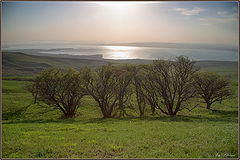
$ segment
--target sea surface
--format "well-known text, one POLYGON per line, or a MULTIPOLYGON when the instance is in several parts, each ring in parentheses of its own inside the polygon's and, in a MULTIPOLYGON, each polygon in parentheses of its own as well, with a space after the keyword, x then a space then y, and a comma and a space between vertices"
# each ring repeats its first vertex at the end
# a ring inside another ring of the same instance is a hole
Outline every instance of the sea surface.
POLYGON ((114 45, 96 44, 73 44, 69 43, 59 44, 56 43, 52 44, 39 44, 29 44, 7 45, 3 46, 2 50, 16 51, 28 53, 29 52, 41 55, 42 53, 49 54, 59 54, 82 55, 91 55, 102 54, 104 59, 171 59, 175 57, 180 55, 187 56, 191 59, 199 61, 200 60, 205 60, 228 61, 238 61, 238 49, 231 49, 215 48, 211 49, 202 47, 200 48, 187 48, 182 47, 178 48, 170 47, 172 48, 164 47, 152 47, 134 46, 120 45, 112 44, 114 45))

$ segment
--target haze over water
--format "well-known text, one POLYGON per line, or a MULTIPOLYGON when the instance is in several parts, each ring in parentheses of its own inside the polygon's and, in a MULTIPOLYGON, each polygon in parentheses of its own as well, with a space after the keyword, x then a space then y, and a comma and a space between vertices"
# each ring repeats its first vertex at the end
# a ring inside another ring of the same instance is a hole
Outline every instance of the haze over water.
POLYGON ((36 44, 30 43, 32 44, 10 45, 3 47, 3 49, 11 51, 17 51, 25 53, 34 53, 39 55, 43 54, 54 54, 83 55, 91 55, 102 54, 103 58, 108 59, 170 59, 182 55, 187 56, 192 59, 197 60, 207 60, 230 61, 238 61, 238 52, 237 48, 233 48, 232 49, 230 45, 228 48, 212 46, 191 47, 182 45, 180 47, 176 45, 172 44, 173 47, 161 47, 157 46, 151 47, 131 45, 124 45, 110 44, 112 45, 106 44, 98 44, 60 43, 34 43, 36 44))

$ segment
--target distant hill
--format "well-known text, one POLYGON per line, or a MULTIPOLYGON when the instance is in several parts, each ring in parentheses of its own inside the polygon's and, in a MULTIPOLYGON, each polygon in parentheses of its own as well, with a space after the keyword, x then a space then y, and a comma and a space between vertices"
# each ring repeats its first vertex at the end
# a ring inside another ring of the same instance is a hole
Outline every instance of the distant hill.
POLYGON ((85 66, 94 67, 110 63, 118 64, 122 63, 141 64, 139 63, 150 64, 152 60, 142 60, 138 59, 132 60, 113 60, 100 58, 102 57, 98 55, 94 55, 97 56, 94 58, 90 56, 82 56, 60 55, 62 56, 56 55, 50 55, 52 56, 47 55, 39 56, 16 52, 3 52, 2 55, 2 62, 3 76, 30 76, 35 75, 42 71, 44 68, 55 67, 64 68, 68 68, 72 67, 73 68, 78 69, 85 66))
MULTIPOLYGON (((101 58, 101 55, 93 55, 93 57, 89 56, 73 56, 69 55, 61 56, 57 55, 39 56, 16 52, 2 52, 2 63, 3 75, 4 77, 9 76, 31 76, 36 75, 41 72, 44 68, 55 67, 64 68, 68 68, 73 67, 71 68, 79 69, 84 66, 95 67, 110 63, 115 64, 119 64, 123 63, 128 64, 151 64, 153 60, 137 59, 129 59, 119 60, 105 59, 101 58)), ((233 79, 237 79, 238 62, 225 61, 199 61, 195 64, 203 69, 201 70, 206 70, 218 72, 226 76, 232 75, 233 79)))
POLYGON ((28 55, 23 53, 11 52, 3 52, 2 55, 2 61, 3 67, 2 65, 3 72, 3 76, 19 76, 23 75, 24 76, 28 76, 35 75, 42 71, 44 68, 53 67, 67 68, 70 67, 77 69, 84 66, 88 66, 95 67, 100 65, 107 64, 107 62, 98 60, 88 59, 65 58, 61 57, 54 57, 42 56, 28 55))
POLYGON ((54 49, 24 49, 3 51, 4 52, 19 53, 23 53, 29 55, 41 56, 54 57, 66 58, 79 59, 95 59, 99 60, 103 59, 103 55, 102 54, 88 55, 79 55, 63 54, 55 54, 45 53, 43 52, 48 52, 61 51, 59 50, 63 51, 67 51, 72 49, 74 48, 56 48, 54 49))

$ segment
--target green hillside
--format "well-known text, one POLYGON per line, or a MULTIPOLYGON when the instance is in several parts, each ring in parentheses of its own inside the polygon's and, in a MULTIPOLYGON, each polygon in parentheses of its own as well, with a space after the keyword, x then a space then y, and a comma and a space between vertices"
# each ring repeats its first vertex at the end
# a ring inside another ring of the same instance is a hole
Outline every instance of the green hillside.
MULTIPOLYGON (((149 60, 108 60, 78 59, 37 56, 20 53, 3 52, 3 70, 2 91, 2 157, 5 158, 103 158, 223 158, 238 158, 238 83, 230 83, 233 90, 233 95, 221 103, 214 103, 211 110, 207 110, 205 102, 200 102, 193 100, 190 105, 192 106, 199 102, 199 106, 191 111, 185 110, 181 111, 179 115, 171 117, 163 114, 157 110, 155 115, 151 115, 151 110, 149 106, 146 110, 146 116, 142 118, 138 117, 139 113, 136 101, 133 101, 133 108, 127 112, 130 116, 122 118, 115 118, 103 119, 100 108, 95 100, 90 96, 85 96, 82 100, 75 117, 70 119, 64 119, 61 112, 57 110, 51 110, 42 103, 38 104, 33 104, 33 97, 26 87, 31 84, 32 76, 40 72, 43 68, 52 67, 68 67, 79 68, 83 66, 89 66, 93 67, 109 63, 129 63, 136 64, 143 63, 147 64, 152 62, 149 60)), ((238 76, 237 67, 237 62, 200 61, 195 64, 205 70, 214 71, 226 76, 232 80, 236 81, 238 76)))

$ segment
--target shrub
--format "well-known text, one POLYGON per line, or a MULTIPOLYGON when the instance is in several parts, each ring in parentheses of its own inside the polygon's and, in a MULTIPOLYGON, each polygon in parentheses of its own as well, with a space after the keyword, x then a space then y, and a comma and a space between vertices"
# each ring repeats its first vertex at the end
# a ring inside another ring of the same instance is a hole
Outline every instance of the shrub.
POLYGON ((147 76, 150 85, 152 90, 152 95, 153 105, 157 108, 163 113, 169 115, 175 115, 183 109, 187 108, 188 103, 190 99, 196 96, 194 86, 194 75, 199 69, 194 66, 194 62, 186 58, 188 57, 178 56, 175 61, 159 60, 155 60, 149 68, 149 73, 147 76))
POLYGON ((104 65, 98 68, 97 68, 95 72, 90 68, 85 68, 80 71, 84 81, 84 85, 89 95, 91 95, 98 104, 98 105, 101 110, 102 114, 104 118, 109 118, 113 117, 112 113, 116 106, 117 101, 116 94, 117 83, 115 75, 113 70, 113 66, 111 65, 104 65))
POLYGON ((79 73, 72 69, 70 69, 65 72, 59 69, 52 68, 44 70, 40 75, 39 74, 36 78, 33 84, 29 89, 29 90, 35 98, 35 101, 41 101, 47 104, 49 106, 47 107, 52 107, 58 109, 62 111, 65 117, 73 117, 75 114, 80 103, 81 98, 85 95, 86 95, 86 92, 83 86, 83 82, 79 74, 79 73))
POLYGON ((207 109, 210 109, 212 104, 219 101, 220 103, 225 99, 232 94, 229 83, 225 78, 215 73, 209 72, 202 72, 195 75, 195 86, 197 90, 198 95, 205 101, 207 105, 206 106, 207 109))

